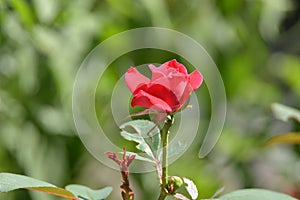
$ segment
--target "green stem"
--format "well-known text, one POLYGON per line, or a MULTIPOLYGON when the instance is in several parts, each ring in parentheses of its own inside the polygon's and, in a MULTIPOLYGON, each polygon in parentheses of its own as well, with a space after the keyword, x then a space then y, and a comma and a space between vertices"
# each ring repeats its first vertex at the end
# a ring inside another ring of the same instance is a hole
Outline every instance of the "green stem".
POLYGON ((169 130, 173 123, 173 117, 172 115, 168 115, 164 125, 160 133, 161 135, 163 148, 162 161, 162 179, 161 190, 160 195, 158 200, 163 200, 165 199, 167 195, 167 191, 166 189, 168 182, 168 162, 167 157, 168 159, 168 153, 167 149, 168 143, 169 130))
POLYGON ((160 195, 158 199, 159 200, 164 200, 166 197, 167 196, 166 193, 161 191, 160 195))

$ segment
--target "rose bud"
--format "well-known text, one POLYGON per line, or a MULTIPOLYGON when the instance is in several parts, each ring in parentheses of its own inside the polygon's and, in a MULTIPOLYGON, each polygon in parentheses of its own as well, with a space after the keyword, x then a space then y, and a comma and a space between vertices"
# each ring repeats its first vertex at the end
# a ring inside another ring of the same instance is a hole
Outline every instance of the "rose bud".
POLYGON ((189 74, 188 75, 186 67, 174 59, 163 64, 158 67, 153 65, 149 65, 149 67, 152 72, 152 78, 150 79, 145 76, 141 74, 133 67, 129 68, 126 73, 125 76, 126 83, 133 95, 133 98, 131 102, 131 107, 140 106, 144 107, 149 110, 168 114, 177 112, 182 109, 187 102, 192 92, 199 88, 203 81, 203 77, 200 72, 196 70, 189 74))

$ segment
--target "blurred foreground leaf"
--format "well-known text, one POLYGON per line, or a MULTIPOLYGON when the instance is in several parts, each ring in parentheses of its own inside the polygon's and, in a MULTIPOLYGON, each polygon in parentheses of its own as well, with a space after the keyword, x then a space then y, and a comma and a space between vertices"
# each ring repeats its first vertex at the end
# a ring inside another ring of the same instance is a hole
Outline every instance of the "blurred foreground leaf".
POLYGON ((18 189, 25 189, 37 191, 46 193, 70 199, 75 199, 76 197, 70 192, 64 189, 56 187, 56 186, 49 183, 32 178, 21 175, 6 173, 0 173, 0 192, 7 192, 18 189))
POLYGON ((264 145, 268 145, 276 143, 287 143, 296 144, 300 144, 300 132, 293 132, 289 133, 281 135, 275 136, 266 141, 264 145))
POLYGON ((241 189, 243 190, 239 190, 231 192, 220 197, 219 200, 296 200, 296 199, 292 197, 285 194, 280 193, 262 189, 241 189))
POLYGON ((85 186, 78 185, 74 184, 66 186, 66 189, 70 191, 74 194, 80 199, 97 200, 102 200, 106 199, 109 194, 111 193, 112 189, 112 187, 106 187, 102 189, 98 190, 93 190, 85 186))
POLYGON ((99 190, 93 190, 85 186, 77 185, 70 185, 66 186, 66 189, 56 187, 55 185, 29 177, 21 175, 14 174, 8 173, 0 173, 0 192, 7 192, 12 191, 18 189, 24 189, 37 191, 42 192, 61 197, 74 200, 78 199, 97 200, 103 200, 111 193, 112 189, 111 187, 107 187, 99 190))
POLYGON ((292 118, 296 120, 300 123, 300 111, 296 109, 290 107, 277 103, 273 103, 271 107, 274 115, 276 118, 286 122, 290 119, 292 118))

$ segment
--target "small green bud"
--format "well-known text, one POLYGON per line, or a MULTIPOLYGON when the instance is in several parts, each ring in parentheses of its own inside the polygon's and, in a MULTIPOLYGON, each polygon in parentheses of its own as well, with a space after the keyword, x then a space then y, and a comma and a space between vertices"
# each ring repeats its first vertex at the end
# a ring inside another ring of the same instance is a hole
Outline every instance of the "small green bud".
POLYGON ((183 186, 184 183, 182 178, 177 176, 171 176, 167 178, 169 179, 168 180, 167 189, 166 187, 168 194, 173 195, 175 194, 178 189, 182 186, 183 186))

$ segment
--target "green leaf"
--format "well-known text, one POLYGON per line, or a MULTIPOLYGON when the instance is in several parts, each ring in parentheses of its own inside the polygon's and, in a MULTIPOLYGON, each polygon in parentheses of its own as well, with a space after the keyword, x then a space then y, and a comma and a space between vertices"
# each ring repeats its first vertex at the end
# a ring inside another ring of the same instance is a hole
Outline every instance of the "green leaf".
POLYGON ((10 0, 9 2, 12 6, 16 12, 19 16, 25 26, 28 28, 32 27, 34 23, 34 18, 32 13, 33 13, 31 9, 29 4, 24 1, 14 0, 10 0))
POLYGON ((138 147, 136 148, 144 152, 151 157, 151 158, 156 159, 158 150, 160 146, 161 140, 160 136, 160 132, 158 128, 153 122, 146 120, 135 120, 123 124, 120 126, 121 132, 121 136, 125 138, 126 140, 133 141, 139 144, 135 147, 138 147), (134 133, 128 131, 129 128, 132 128, 134 131, 134 133))
POLYGON ((300 123, 300 111, 296 109, 290 107, 277 103, 273 103, 271 107, 274 115, 276 118, 286 122, 290 119, 292 118, 296 120, 300 123))
POLYGON ((264 145, 268 145, 276 143, 287 143, 296 144, 300 144, 300 132, 292 132, 290 133, 284 134, 275 136, 266 141, 264 145))
POLYGON ((193 199, 197 199, 198 195, 198 191, 196 185, 189 179, 183 177, 183 179, 182 177, 183 181, 186 185, 185 187, 187 191, 191 197, 193 199))
POLYGON ((46 193, 70 199, 74 199, 76 197, 72 193, 64 189, 56 187, 56 186, 49 183, 32 178, 26 176, 8 173, 0 173, 0 192, 7 192, 12 191, 18 189, 25 189, 37 191, 46 193))
POLYGON ((71 200, 75 199, 75 195, 71 192, 62 188, 54 187, 29 187, 25 189, 41 192, 42 192, 56 196, 63 197, 69 199, 73 199, 71 200))
POLYGON ((239 190, 232 192, 231 192, 220 197, 219 200, 262 200, 298 200, 285 194, 274 192, 269 190, 259 189, 242 189, 244 190, 239 190))
POLYGON ((112 187, 106 187, 102 189, 97 190, 93 190, 85 186, 83 186, 79 185, 74 184, 66 186, 66 189, 70 191, 74 194, 75 194, 77 198, 81 199, 92 200, 103 200, 107 198, 111 192, 112 191, 112 187))

